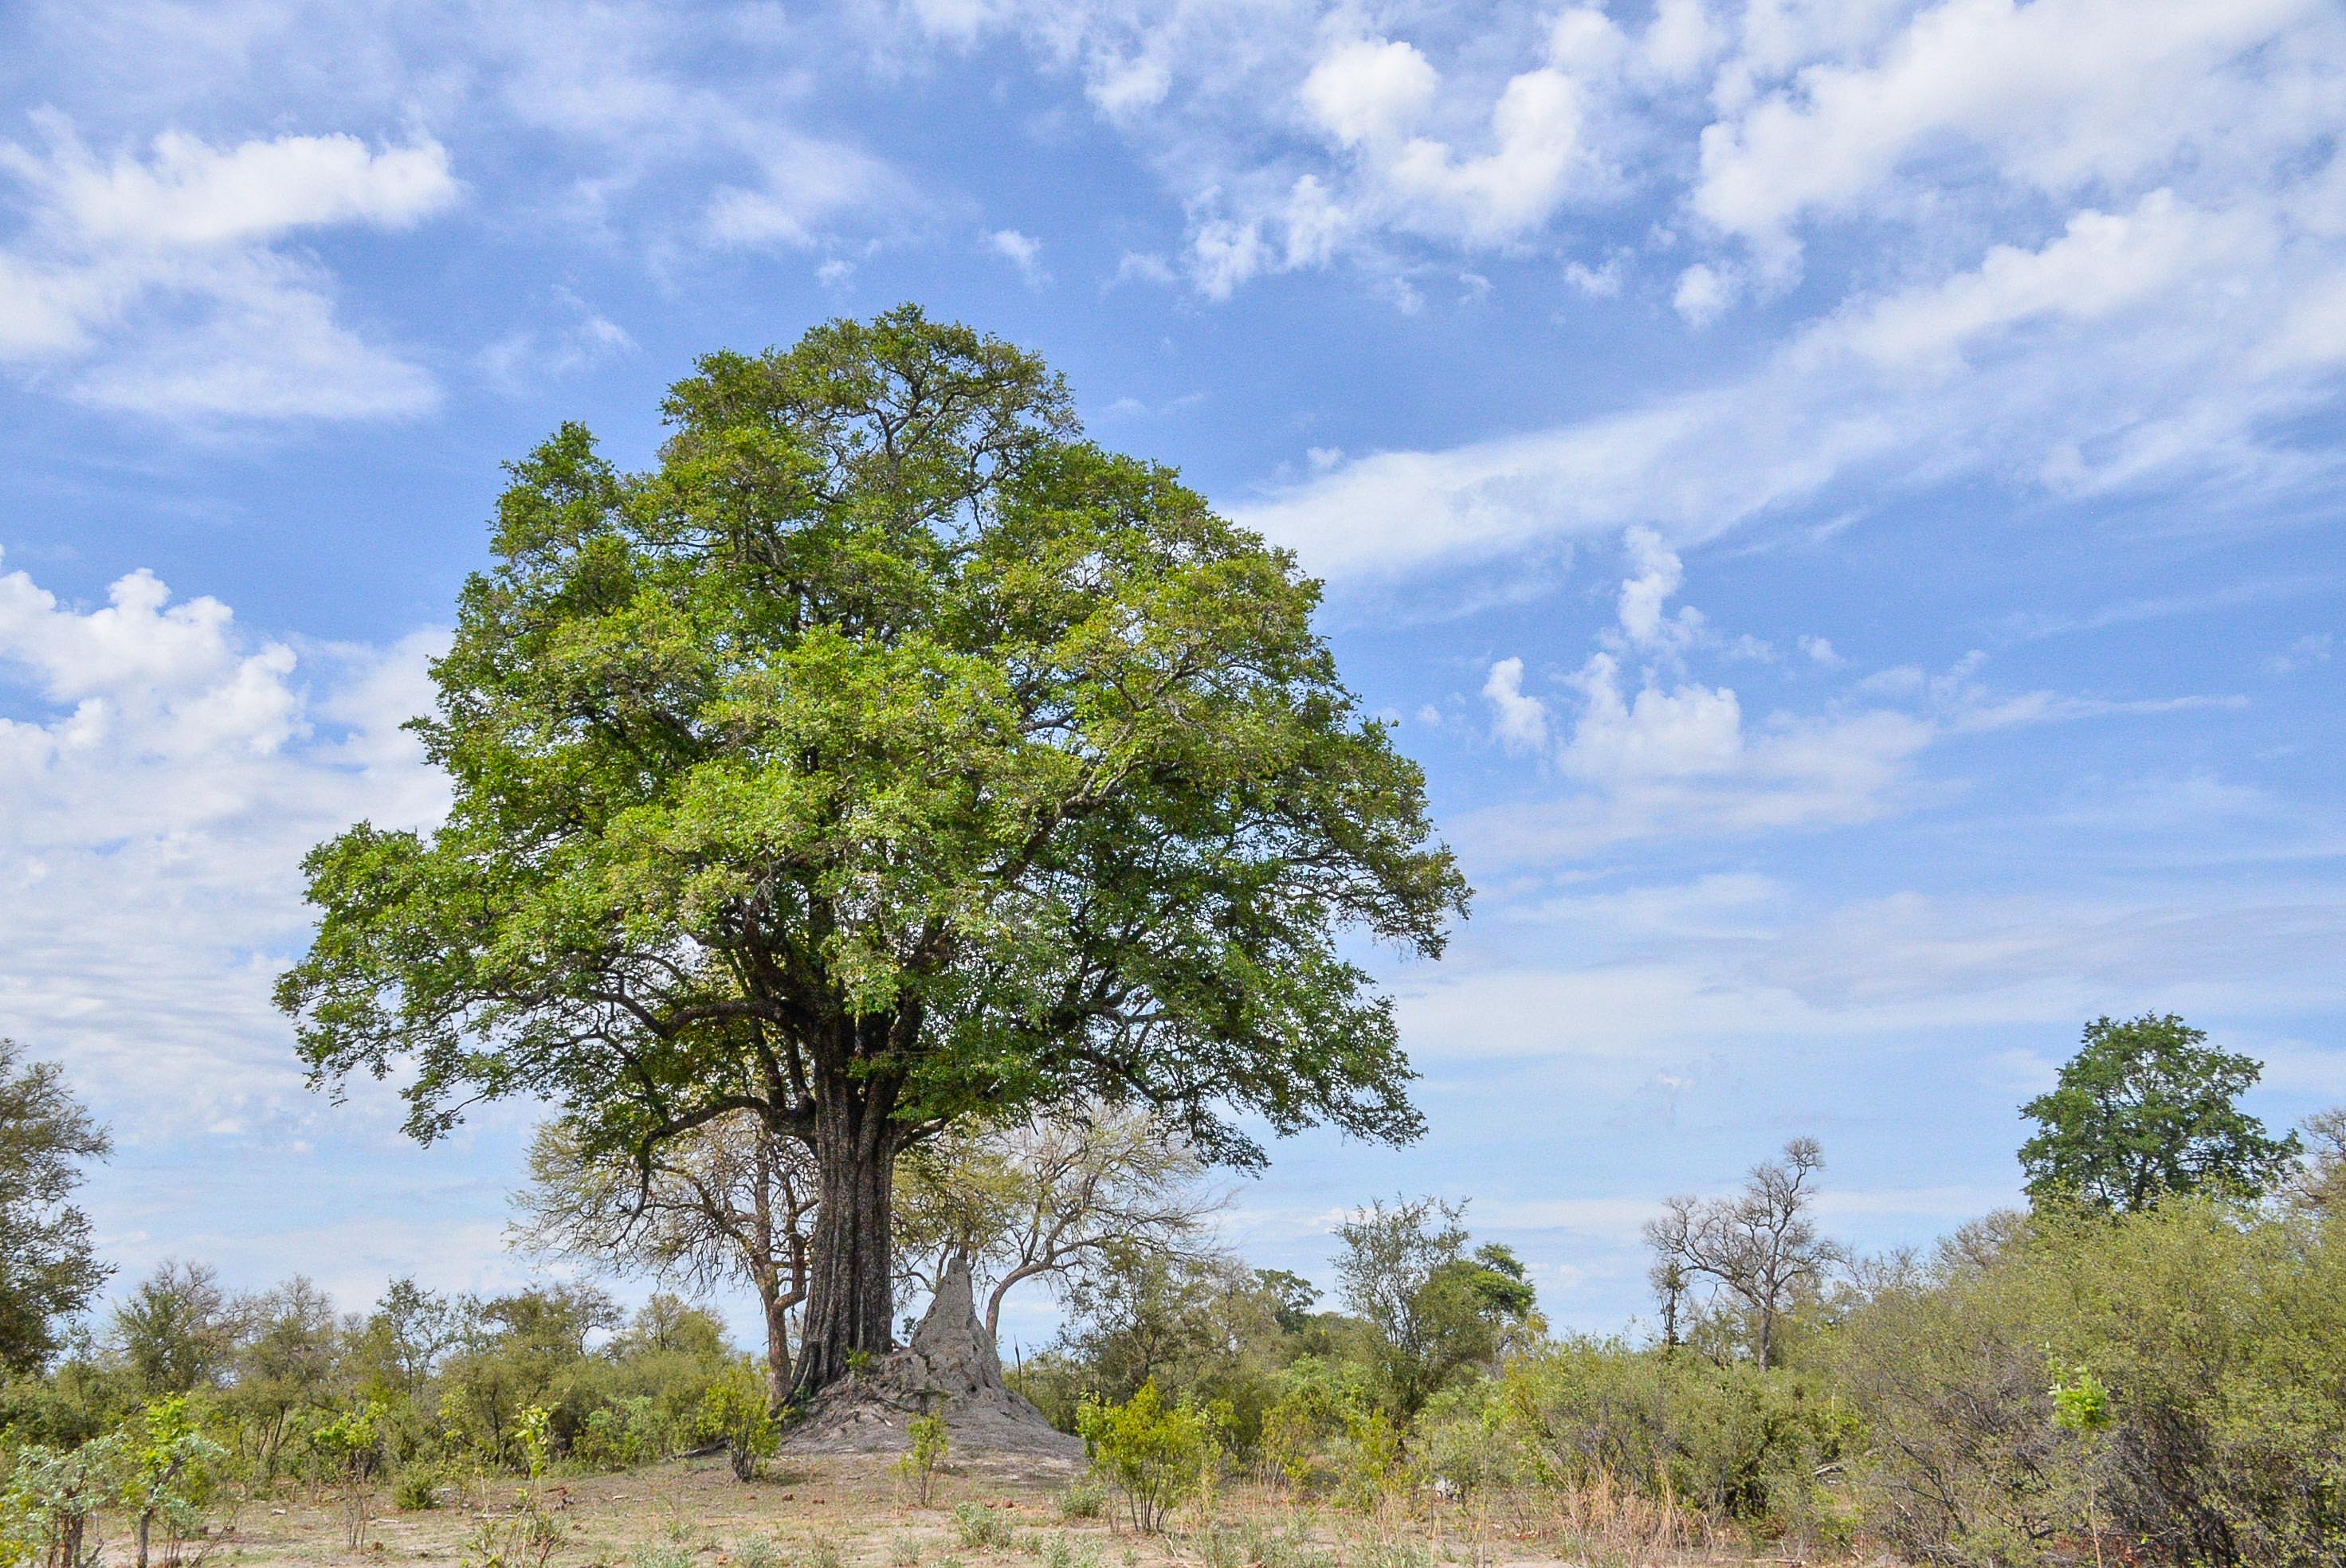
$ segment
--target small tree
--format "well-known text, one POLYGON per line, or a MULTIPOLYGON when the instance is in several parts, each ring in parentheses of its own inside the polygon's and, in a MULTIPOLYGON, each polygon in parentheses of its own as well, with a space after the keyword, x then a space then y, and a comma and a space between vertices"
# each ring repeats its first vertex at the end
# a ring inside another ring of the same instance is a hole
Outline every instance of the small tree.
POLYGON ((201 1527, 200 1504, 209 1491, 213 1469, 226 1451, 200 1432, 184 1395, 173 1395, 150 1404, 128 1428, 119 1500, 134 1528, 137 1568, 148 1568, 154 1528, 160 1523, 172 1545, 195 1535, 201 1527))
POLYGON ((557 1120, 541 1125, 529 1150, 530 1184, 520 1198, 524 1217, 514 1228, 516 1240, 525 1250, 566 1254, 611 1269, 642 1268, 698 1291, 732 1281, 749 1286, 758 1298, 763 1320, 770 1406, 780 1410, 793 1380, 791 1316, 807 1298, 810 1244, 817 1191, 812 1156, 801 1143, 777 1135, 762 1118, 737 1113, 678 1135, 642 1159, 625 1151, 593 1153, 576 1122, 557 1120))
POLYGON ((80 1162, 107 1156, 109 1137, 72 1096, 56 1064, 23 1062, 17 1044, 0 1037, 0 1367, 22 1372, 43 1366, 58 1349, 57 1322, 83 1309, 111 1271, 91 1256, 88 1219, 69 1199, 82 1179, 80 1162))
POLYGON ((2261 1067, 2253 1058, 2207 1046, 2207 1034, 2173 1014, 2145 1015, 2122 1023, 2102 1016, 2085 1027, 2082 1049, 2061 1070, 2056 1088, 2020 1107, 2040 1127, 2018 1153, 2033 1203, 2070 1202, 2116 1212, 2137 1212, 2167 1195, 2208 1189, 2248 1197, 2261 1196, 2287 1174, 2302 1149, 2295 1135, 2272 1139, 2261 1121, 2239 1109, 2236 1101, 2260 1078, 2261 1067))
POLYGON ((1707 1278, 1743 1308, 1749 1319, 1751 1353, 1762 1370, 1776 1364, 1781 1319, 1800 1291, 1816 1287, 1841 1253, 1833 1244, 1820 1237, 1810 1215, 1814 1197, 1812 1177, 1825 1164, 1816 1140, 1803 1137, 1790 1140, 1779 1159, 1753 1166, 1742 1193, 1709 1200, 1684 1195, 1667 1198, 1663 1216, 1645 1226, 1646 1238, 1657 1256, 1656 1280, 1675 1280, 1682 1296, 1688 1277, 1707 1278))
POLYGON ((1170 1510, 1210 1483, 1209 1471, 1219 1452, 1219 1433, 1228 1418, 1225 1410, 1199 1407, 1187 1400, 1168 1407, 1152 1380, 1120 1406, 1088 1400, 1078 1412, 1078 1430, 1090 1448, 1096 1468, 1126 1497, 1130 1521, 1143 1533, 1163 1529, 1170 1510))
POLYGON ((907 1425, 908 1445, 897 1461, 898 1473, 913 1483, 919 1506, 927 1507, 931 1501, 936 1471, 951 1451, 950 1431, 943 1414, 933 1413, 913 1417, 907 1425))
POLYGON ((106 1434, 67 1449, 28 1444, 15 1451, 5 1502, 9 1533, 29 1568, 99 1568, 103 1553, 91 1527, 118 1488, 128 1446, 120 1434, 106 1434))
POLYGON ((1336 1264, 1347 1307, 1377 1330, 1380 1380, 1388 1403, 1402 1419, 1412 1418, 1432 1395, 1468 1366, 1495 1362, 1506 1331, 1535 1325, 1535 1297, 1522 1263, 1504 1247, 1488 1246, 1468 1257, 1463 1207, 1425 1198, 1373 1204, 1337 1229, 1343 1247, 1336 1264))
POLYGON ((1086 1105, 1002 1127, 974 1125, 954 1130, 908 1153, 899 1167, 896 1225, 900 1249, 932 1280, 955 1255, 968 1263, 985 1297, 982 1316, 989 1338, 997 1335, 1005 1298, 1019 1284, 1040 1278, 1060 1285, 1104 1265, 1112 1247, 1179 1252, 1192 1246, 1227 1196, 1204 1185, 1204 1165, 1175 1128, 1147 1114, 1086 1105))
POLYGON ((312 1431, 312 1441, 328 1463, 332 1482, 342 1498, 347 1547, 354 1553, 363 1548, 371 1511, 372 1483, 382 1464, 385 1430, 390 1409, 379 1399, 369 1399, 321 1420, 312 1431))

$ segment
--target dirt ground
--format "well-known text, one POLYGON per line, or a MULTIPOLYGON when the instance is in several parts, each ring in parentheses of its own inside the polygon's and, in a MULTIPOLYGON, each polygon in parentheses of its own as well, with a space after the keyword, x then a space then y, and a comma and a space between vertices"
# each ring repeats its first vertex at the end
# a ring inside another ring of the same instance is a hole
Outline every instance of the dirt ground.
MULTIPOLYGON (((1065 1519, 1059 1502, 1081 1466, 1047 1459, 954 1460, 938 1476, 925 1508, 884 1457, 783 1458, 754 1483, 738 1482, 722 1458, 678 1461, 624 1473, 547 1480, 540 1502, 559 1532, 542 1568, 1167 1568, 1175 1563, 1204 1568, 1529 1568, 1535 1564, 1629 1568, 1647 1563, 1798 1563, 1800 1558, 1720 1549, 1657 1552, 1594 1520, 1588 1529, 1565 1532, 1448 1511, 1379 1523, 1353 1513, 1299 1506, 1243 1488, 1218 1499, 1211 1531, 1187 1510, 1170 1533, 1147 1537, 1102 1519, 1065 1519), (992 1541, 972 1545, 954 1511, 974 1502, 997 1521, 992 1541)), ((441 1563, 454 1568, 541 1568, 538 1555, 511 1540, 517 1483, 489 1477, 429 1511, 397 1512, 377 1494, 360 1552, 349 1550, 343 1505, 332 1496, 301 1493, 249 1501, 219 1519, 206 1540, 183 1546, 178 1568, 441 1563)), ((119 1566, 132 1560, 121 1530, 106 1531, 105 1563, 119 1566)))

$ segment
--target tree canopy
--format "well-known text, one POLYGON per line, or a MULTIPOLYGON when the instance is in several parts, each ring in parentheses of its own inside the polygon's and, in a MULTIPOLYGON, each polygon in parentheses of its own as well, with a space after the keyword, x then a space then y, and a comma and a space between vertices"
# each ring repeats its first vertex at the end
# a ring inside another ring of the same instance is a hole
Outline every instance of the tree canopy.
POLYGON ((2146 1208, 2166 1195, 2208 1189, 2251 1197, 2264 1194, 2290 1169, 2301 1150, 2295 1134, 2273 1139, 2259 1119, 2239 1109, 2237 1099, 2261 1077, 2256 1060, 2207 1045, 2207 1034, 2174 1014, 2147 1014, 2121 1023, 2104 1016, 2086 1026, 2081 1050, 2061 1069, 2056 1087, 2020 1108, 2040 1128, 2019 1151, 2033 1202, 2072 1202, 2126 1213, 2146 1208))
POLYGON ((109 1137, 74 1097, 55 1063, 22 1063, 19 1046, 0 1038, 0 1365, 19 1371, 40 1366, 58 1349, 57 1320, 82 1309, 111 1271, 92 1256, 87 1217, 69 1200, 83 1178, 79 1162, 107 1155, 109 1137))
POLYGON ((650 472, 621 473, 572 424, 515 465, 498 507, 492 566, 467 581, 423 739, 454 787, 447 821, 430 834, 354 826, 305 860, 319 934, 279 987, 316 1083, 403 1071, 413 1134, 432 1140, 482 1097, 544 1095, 594 1148, 635 1153, 729 1114, 749 1111, 813 1150, 821 1190, 800 1390, 811 1392, 889 1344, 888 1194, 896 1153, 966 1115, 1088 1097, 1148 1106, 1209 1156, 1246 1166, 1264 1157, 1256 1133, 1322 1124, 1384 1141, 1419 1131, 1390 1004, 1342 943, 1352 932, 1435 955, 1466 889, 1429 827, 1421 774, 1344 687, 1311 619, 1319 591, 1290 555, 1219 517, 1169 471, 1084 441, 1061 380, 1024 351, 904 307, 870 322, 831 322, 787 351, 707 355, 664 404, 673 432, 650 472))

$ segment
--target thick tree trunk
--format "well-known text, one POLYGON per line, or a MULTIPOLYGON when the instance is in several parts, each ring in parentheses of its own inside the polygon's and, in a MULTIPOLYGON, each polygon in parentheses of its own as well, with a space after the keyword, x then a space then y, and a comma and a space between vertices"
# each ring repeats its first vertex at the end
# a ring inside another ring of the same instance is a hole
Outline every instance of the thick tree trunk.
POLYGON ((814 1144, 819 1201, 811 1240, 807 1303, 791 1398, 802 1401, 851 1371, 851 1358, 880 1358, 892 1349, 893 1279, 891 1229, 892 1182, 899 1132, 893 1120, 894 1086, 882 1081, 855 1082, 842 1071, 818 1084, 814 1144))

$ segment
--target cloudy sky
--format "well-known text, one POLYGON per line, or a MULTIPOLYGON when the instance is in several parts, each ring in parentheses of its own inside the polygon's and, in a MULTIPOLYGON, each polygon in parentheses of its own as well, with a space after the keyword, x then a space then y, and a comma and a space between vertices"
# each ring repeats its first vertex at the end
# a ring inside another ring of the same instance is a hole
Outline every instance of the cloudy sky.
POLYGON ((1798 1133, 1825 1144, 1831 1227, 1871 1246, 1925 1238, 2016 1192, 2017 1115, 2096 1013, 2175 1010, 2269 1064, 2255 1107, 2279 1124, 2346 1097, 2346 626, 2338 496, 2346 322, 2346 15, 2325 0, 1627 0, 1599 5, 1322 5, 1314 0, 882 0, 704 7, 352 0, 23 1, 0 20, 0 1031, 65 1064, 119 1142, 90 1192, 107 1252, 133 1275, 166 1255, 207 1257, 241 1286, 305 1269, 356 1307, 398 1272, 463 1288, 521 1278, 500 1238, 528 1107, 500 1108, 431 1151, 403 1145, 384 1095, 308 1093, 266 990, 306 935, 293 868, 304 847, 356 819, 428 823, 444 796, 403 736, 507 461, 572 417, 632 463, 656 446, 658 396, 699 351, 784 344, 814 321, 913 300, 1034 346, 1068 374, 1096 438, 1168 463, 1328 582, 1326 624, 1351 681, 1428 769, 1439 820, 1479 891, 1473 921, 1440 966, 1390 967, 1432 1132, 1399 1153, 1303 1137, 1238 1193, 1232 1228, 1257 1258, 1322 1273, 1331 1216, 1379 1192, 1473 1196, 1477 1228, 1519 1246, 1559 1322, 1607 1329, 1645 1308, 1636 1227, 1666 1192, 1716 1189, 1798 1133))

